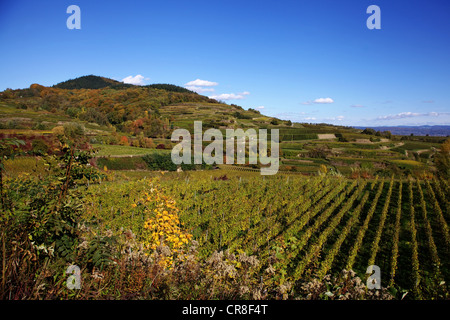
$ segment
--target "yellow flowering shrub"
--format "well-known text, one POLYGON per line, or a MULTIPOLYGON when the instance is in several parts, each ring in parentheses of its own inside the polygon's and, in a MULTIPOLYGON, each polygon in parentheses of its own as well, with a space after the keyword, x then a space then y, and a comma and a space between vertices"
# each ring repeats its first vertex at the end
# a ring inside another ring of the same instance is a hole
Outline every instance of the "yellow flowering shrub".
POLYGON ((144 206, 145 217, 150 217, 144 222, 143 239, 143 243, 145 247, 155 253, 158 247, 163 246, 168 247, 171 251, 165 250, 159 262, 161 266, 169 269, 173 267, 174 258, 178 255, 182 254, 183 250, 192 238, 192 235, 182 229, 182 225, 179 218, 175 200, 165 195, 158 188, 150 188, 138 202, 131 205, 136 208, 139 204, 144 206))

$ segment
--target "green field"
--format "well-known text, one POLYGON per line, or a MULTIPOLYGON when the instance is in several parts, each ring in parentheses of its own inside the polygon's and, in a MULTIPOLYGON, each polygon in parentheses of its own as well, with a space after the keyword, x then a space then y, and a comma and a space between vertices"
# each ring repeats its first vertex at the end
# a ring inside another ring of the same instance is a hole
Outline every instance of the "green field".
POLYGON ((122 156, 129 156, 144 155, 157 152, 158 153, 170 153, 170 150, 166 150, 143 148, 127 146, 113 145, 92 144, 93 149, 98 149, 98 151, 95 155, 99 157, 122 156))
MULTIPOLYGON (((256 257, 260 263, 260 275, 270 265, 276 270, 272 283, 291 281, 295 288, 315 277, 321 278, 326 274, 336 275, 343 269, 353 269, 362 279, 369 264, 379 265, 382 273, 382 285, 408 291, 408 299, 429 298, 445 289, 440 283, 449 280, 449 257, 446 253, 445 228, 450 219, 442 214, 448 204, 442 185, 436 180, 429 182, 382 179, 372 181, 323 178, 307 178, 298 176, 262 178, 250 172, 227 172, 227 180, 214 180, 221 172, 202 172, 187 174, 170 174, 161 178, 161 186, 176 200, 180 210, 180 219, 199 244, 199 255, 206 258, 219 251, 245 252, 256 257), (433 243, 421 241, 431 234, 433 243), (442 210, 437 212, 431 208, 442 210)), ((123 226, 123 215, 132 215, 133 209, 128 208, 120 196, 112 196, 117 192, 131 188, 136 192, 135 184, 118 188, 109 184, 92 190, 100 199, 108 192, 102 203, 107 204, 103 210, 96 213, 103 221, 108 221, 107 226, 114 229, 123 226), (122 212, 121 216, 111 216, 108 207, 113 207, 122 212)))
POLYGON ((401 146, 392 149, 393 151, 400 152, 404 153, 405 150, 410 151, 415 151, 419 150, 435 148, 439 148, 440 145, 436 143, 414 141, 408 142, 410 141, 408 141, 401 146))

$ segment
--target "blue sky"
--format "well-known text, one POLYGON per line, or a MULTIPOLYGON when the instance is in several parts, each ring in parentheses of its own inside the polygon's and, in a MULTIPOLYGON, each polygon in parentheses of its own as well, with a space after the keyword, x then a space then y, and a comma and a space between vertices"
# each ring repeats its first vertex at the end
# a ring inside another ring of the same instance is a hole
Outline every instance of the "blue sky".
POLYGON ((365 0, 267 1, 260 0, 170 1, 93 1, 75 0, 41 1, 0 1, 0 90, 24 88, 36 83, 48 86, 83 75, 94 74, 119 80, 128 79, 144 84, 169 83, 187 87, 213 97, 248 108, 259 108, 263 114, 300 122, 324 122, 344 125, 367 126, 450 124, 450 2, 446 0, 410 1, 365 0), (79 5, 81 12, 81 30, 69 30, 66 25, 68 5, 79 5), (369 30, 366 25, 368 6, 375 4, 381 8, 381 30, 369 30))

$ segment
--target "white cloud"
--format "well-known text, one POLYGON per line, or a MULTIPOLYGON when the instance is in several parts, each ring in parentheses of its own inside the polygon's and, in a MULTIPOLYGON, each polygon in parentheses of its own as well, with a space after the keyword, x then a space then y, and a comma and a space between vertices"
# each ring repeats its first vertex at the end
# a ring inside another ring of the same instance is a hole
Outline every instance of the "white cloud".
POLYGON ((197 79, 192 81, 191 81, 185 84, 185 86, 191 86, 202 87, 206 87, 217 86, 218 84, 217 82, 213 82, 205 80, 197 79))
POLYGON ((404 112, 393 115, 381 116, 380 116, 375 120, 391 120, 408 118, 417 117, 427 117, 431 116, 432 117, 436 117, 445 115, 449 115, 450 113, 446 112, 442 113, 434 112, 422 113, 404 112))
POLYGON ((325 121, 340 121, 344 120, 345 117, 341 115, 338 116, 329 118, 322 119, 325 121))
POLYGON ((420 116, 423 115, 419 113, 407 112, 403 112, 393 115, 381 116, 376 119, 379 120, 387 120, 400 119, 414 117, 420 116))
POLYGON ((329 104, 334 103, 334 101, 333 99, 328 97, 329 98, 318 98, 312 101, 310 101, 302 102, 303 105, 320 104, 329 104))
POLYGON ((260 110, 266 108, 263 106, 259 106, 255 108, 258 109, 260 110))
POLYGON ((206 88, 198 86, 185 86, 186 89, 199 93, 208 92, 213 92, 216 90, 213 88, 206 88))
POLYGON ((221 94, 217 95, 209 96, 209 98, 217 100, 237 100, 244 99, 244 96, 242 95, 240 95, 232 93, 230 94, 221 94))
POLYGON ((123 79, 122 78, 122 82, 126 83, 127 84, 140 85, 144 85, 144 80, 149 80, 149 78, 145 78, 145 77, 139 74, 135 76, 129 76, 123 79))
POLYGON ((308 117, 304 118, 304 120, 316 120, 316 118, 314 117, 308 117))
MULTIPOLYGON (((219 83, 206 80, 196 79, 185 84, 184 87, 189 90, 199 93, 210 92, 215 92, 215 86, 219 85, 219 83)), ((245 97, 251 93, 247 91, 239 93, 235 94, 236 93, 226 93, 209 96, 209 98, 219 100, 238 100, 245 99, 245 97)))
POLYGON ((320 104, 329 104, 334 102, 334 100, 330 98, 318 98, 313 101, 313 103, 320 104))
POLYGON ((217 100, 238 100, 245 99, 245 96, 250 94, 250 93, 246 91, 241 93, 236 94, 232 93, 226 94, 228 93, 216 95, 210 96, 209 97, 209 98, 217 100))
POLYGON ((218 84, 217 82, 208 81, 206 80, 196 79, 185 84, 185 88, 192 91, 199 93, 209 92, 213 92, 216 90, 212 87, 219 85, 218 84))

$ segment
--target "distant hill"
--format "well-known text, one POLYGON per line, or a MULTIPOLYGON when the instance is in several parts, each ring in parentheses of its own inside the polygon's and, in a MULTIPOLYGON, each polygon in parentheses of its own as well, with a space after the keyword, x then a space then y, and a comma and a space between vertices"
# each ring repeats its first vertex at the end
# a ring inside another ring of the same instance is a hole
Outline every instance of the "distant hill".
POLYGON ((134 87, 146 87, 156 89, 160 89, 171 92, 198 94, 194 92, 182 87, 171 84, 154 84, 143 86, 137 86, 132 84, 128 84, 115 80, 109 78, 92 75, 88 75, 65 81, 57 84, 53 86, 53 88, 73 90, 76 89, 100 89, 110 87, 108 88, 119 89, 134 87))
MULTIPOLYGON (((59 116, 69 117, 76 121, 92 123, 102 126, 113 126, 120 132, 137 135, 142 134, 152 137, 168 137, 175 127, 191 128, 194 120, 203 120, 206 127, 216 127, 231 125, 238 116, 251 123, 254 117, 261 117, 260 112, 244 111, 241 107, 222 104, 215 100, 178 86, 170 84, 154 84, 143 86, 127 84, 104 77, 90 75, 62 82, 52 87, 47 87, 34 83, 29 88, 0 91, 0 104, 4 104, 17 109, 4 117, 0 116, 0 129, 29 129, 33 127, 48 128, 38 119, 34 120, 23 115, 20 119, 11 120, 11 116, 15 119, 19 110, 34 112, 46 119, 52 114, 59 116), (104 90, 110 88, 114 90, 104 90)), ((270 122, 272 117, 260 121, 270 122)))
POLYGON ((412 134, 418 136, 427 136, 425 135, 434 136, 450 136, 450 126, 444 125, 439 125, 431 126, 425 125, 427 126, 389 126, 367 127, 354 127, 360 129, 371 128, 377 131, 389 131, 395 135, 410 135, 412 134))
POLYGON ((107 87, 120 88, 133 87, 133 85, 124 83, 111 79, 103 77, 92 75, 88 75, 68 80, 57 84, 53 86, 54 88, 65 89, 99 89, 107 87))

